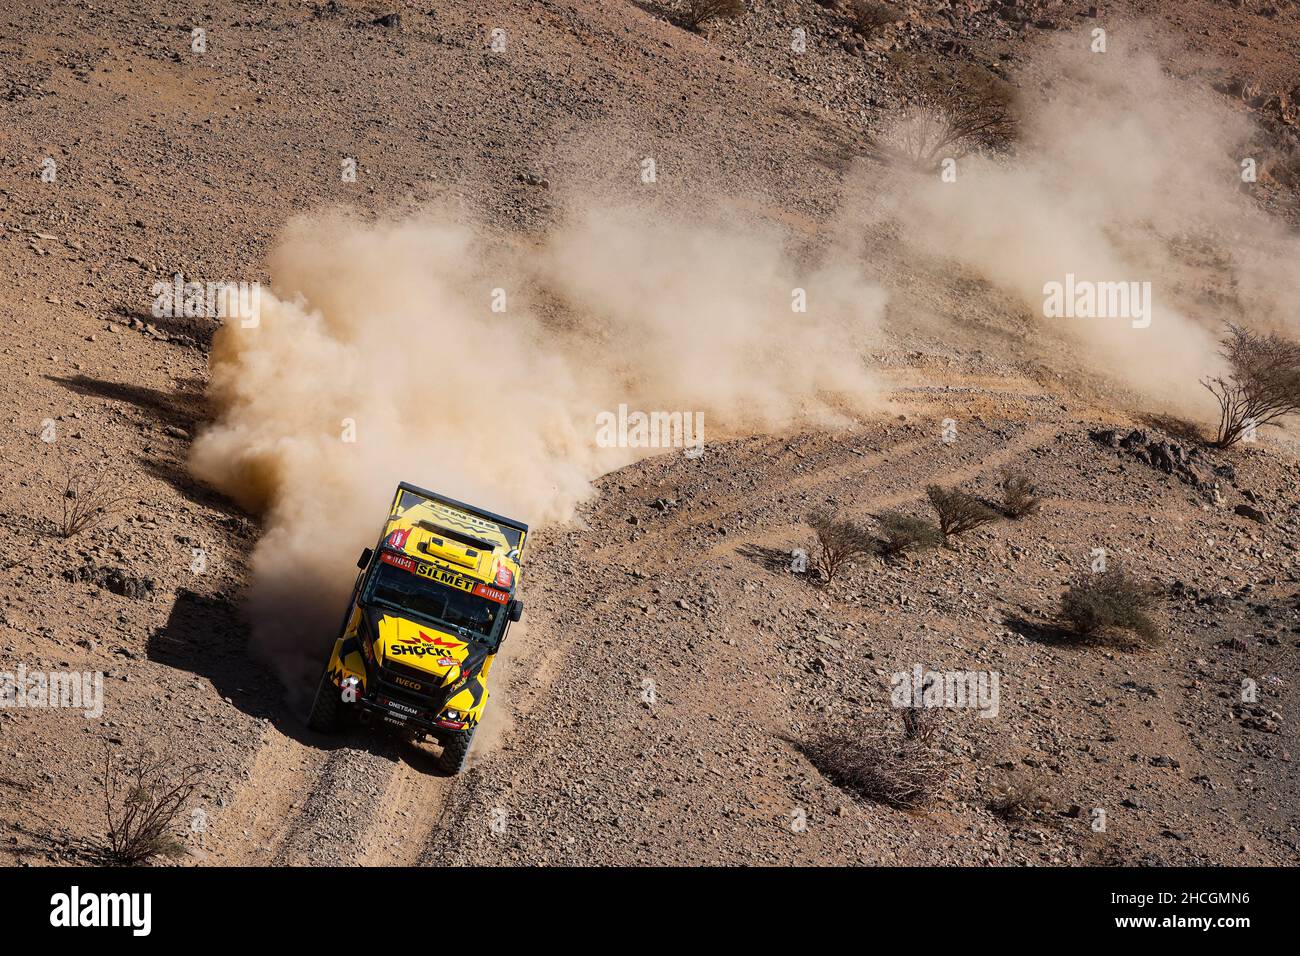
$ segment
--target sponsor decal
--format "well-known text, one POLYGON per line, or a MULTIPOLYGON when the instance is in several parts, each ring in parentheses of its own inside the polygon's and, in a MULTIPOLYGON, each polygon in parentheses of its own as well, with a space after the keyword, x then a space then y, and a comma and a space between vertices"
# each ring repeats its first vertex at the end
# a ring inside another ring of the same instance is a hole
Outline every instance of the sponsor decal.
POLYGON ((465 591, 471 591, 475 585, 473 581, 458 574, 421 561, 414 569, 418 575, 443 584, 465 591))
POLYGON ((388 536, 387 543, 388 546, 399 550, 404 550, 410 533, 410 529, 397 529, 388 536))
POLYGON ((453 572, 425 562, 415 560, 409 556, 384 551, 380 556, 382 561, 401 569, 440 583, 465 591, 471 591, 474 585, 473 581, 453 572))
POLYGON ((421 631, 418 638, 405 638, 390 646, 389 652, 394 656, 408 656, 423 657, 427 655, 441 655, 445 658, 447 653, 439 648, 457 649, 465 645, 461 642, 446 638, 441 635, 430 636, 421 631))
POLYGON ((384 562, 409 572, 415 572, 417 569, 417 562, 413 559, 407 556, 401 555, 397 555, 387 552, 383 552, 380 557, 384 562))
POLYGON ((472 592, 475 595, 504 605, 509 600, 509 596, 508 592, 490 586, 485 584, 478 584, 473 587, 472 592))
MULTIPOLYGON (((384 551, 380 557, 384 562, 433 581, 503 604, 508 602, 509 596, 507 591, 474 581, 455 572, 426 562, 418 561, 406 555, 399 555, 384 551)), ((495 580, 497 584, 507 587, 514 581, 513 572, 505 567, 498 569, 495 580)))

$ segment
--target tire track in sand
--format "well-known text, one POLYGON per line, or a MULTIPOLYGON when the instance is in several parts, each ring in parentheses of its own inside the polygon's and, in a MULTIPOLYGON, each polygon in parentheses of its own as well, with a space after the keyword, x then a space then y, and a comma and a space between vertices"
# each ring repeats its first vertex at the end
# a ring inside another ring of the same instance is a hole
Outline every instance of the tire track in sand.
POLYGON ((215 848, 209 851, 207 862, 216 865, 264 865, 273 861, 277 850, 283 843, 295 818, 294 808, 304 803, 329 756, 327 752, 306 746, 282 733, 278 727, 271 726, 267 730, 228 808, 215 813, 210 837, 215 848))

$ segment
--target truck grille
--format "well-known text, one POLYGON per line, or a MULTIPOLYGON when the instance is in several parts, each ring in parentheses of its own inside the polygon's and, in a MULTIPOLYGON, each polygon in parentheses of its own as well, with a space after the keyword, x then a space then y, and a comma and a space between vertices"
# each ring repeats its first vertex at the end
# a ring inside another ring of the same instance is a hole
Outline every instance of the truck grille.
POLYGON ((387 661, 380 669, 380 680, 386 691, 390 691, 395 696, 414 700, 426 705, 441 695, 441 689, 436 679, 423 672, 395 662, 387 661))

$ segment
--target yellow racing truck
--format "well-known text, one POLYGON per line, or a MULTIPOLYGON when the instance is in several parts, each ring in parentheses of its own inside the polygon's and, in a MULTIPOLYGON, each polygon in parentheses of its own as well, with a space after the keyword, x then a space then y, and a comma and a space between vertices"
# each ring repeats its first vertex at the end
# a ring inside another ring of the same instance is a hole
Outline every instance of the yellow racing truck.
POLYGON ((363 719, 378 718, 439 742, 442 747, 440 769, 452 775, 462 770, 488 698, 487 679, 510 624, 519 620, 524 606, 518 595, 527 525, 403 482, 398 488, 377 547, 364 550, 357 564, 360 569, 342 625, 314 697, 308 724, 325 734, 339 731, 351 713, 363 719))

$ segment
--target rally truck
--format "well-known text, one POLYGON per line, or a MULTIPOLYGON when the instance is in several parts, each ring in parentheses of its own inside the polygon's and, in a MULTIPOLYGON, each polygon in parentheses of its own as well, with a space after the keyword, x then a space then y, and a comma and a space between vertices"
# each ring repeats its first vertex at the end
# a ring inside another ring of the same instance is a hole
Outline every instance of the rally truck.
POLYGON ((406 483, 400 483, 376 548, 365 548, 358 561, 359 572, 342 624, 314 697, 308 724, 324 733, 338 732, 349 717, 387 722, 409 730, 415 737, 432 737, 442 746, 439 769, 451 775, 462 771, 488 698, 487 680, 510 624, 521 619, 523 604, 518 595, 527 525, 406 483))

